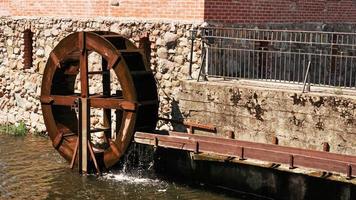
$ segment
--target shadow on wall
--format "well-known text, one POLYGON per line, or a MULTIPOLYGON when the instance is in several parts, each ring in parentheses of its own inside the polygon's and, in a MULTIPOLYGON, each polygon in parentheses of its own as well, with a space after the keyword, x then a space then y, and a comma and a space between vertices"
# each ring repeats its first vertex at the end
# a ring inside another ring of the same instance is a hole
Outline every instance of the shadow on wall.
MULTIPOLYGON (((174 99, 173 99, 171 103, 171 107, 172 109, 171 113, 172 119, 177 120, 183 120, 184 118, 184 117, 179 107, 179 102, 174 99)), ((186 127, 180 124, 178 124, 172 123, 173 129, 174 131, 185 132, 187 131, 186 127)))

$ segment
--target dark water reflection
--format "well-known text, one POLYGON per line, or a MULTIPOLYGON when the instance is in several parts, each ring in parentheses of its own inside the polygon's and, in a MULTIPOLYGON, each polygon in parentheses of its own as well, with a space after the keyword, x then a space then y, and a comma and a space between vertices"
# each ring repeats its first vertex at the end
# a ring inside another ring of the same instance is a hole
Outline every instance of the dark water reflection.
POLYGON ((74 171, 70 170, 67 164, 52 147, 51 142, 46 138, 35 136, 17 137, 0 134, 0 199, 103 199, 204 199, 234 199, 223 194, 206 190, 202 187, 191 187, 169 181, 164 181, 152 176, 148 177, 142 176, 129 175, 125 173, 109 173, 100 178, 93 176, 81 177, 74 171))

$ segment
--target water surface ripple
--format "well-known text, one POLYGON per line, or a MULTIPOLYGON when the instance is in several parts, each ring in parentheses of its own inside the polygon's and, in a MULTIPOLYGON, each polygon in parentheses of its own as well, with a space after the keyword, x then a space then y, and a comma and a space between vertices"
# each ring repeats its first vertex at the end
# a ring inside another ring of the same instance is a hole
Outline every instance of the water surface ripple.
POLYGON ((40 199, 125 199, 193 199, 232 199, 226 195, 208 191, 200 188, 193 188, 172 182, 164 181, 154 177, 137 176, 118 172, 110 172, 99 178, 95 176, 80 176, 76 172, 69 169, 69 166, 52 147, 50 140, 46 138, 38 136, 15 137, 0 133, 0 199, 29 199, 33 200, 40 199))

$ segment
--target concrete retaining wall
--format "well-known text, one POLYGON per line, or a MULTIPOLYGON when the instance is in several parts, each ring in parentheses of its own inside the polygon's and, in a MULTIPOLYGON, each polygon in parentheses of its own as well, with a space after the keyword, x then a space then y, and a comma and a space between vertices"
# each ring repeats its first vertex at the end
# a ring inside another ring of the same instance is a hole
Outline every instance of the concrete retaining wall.
MULTIPOLYGON (((273 137, 278 137, 280 145, 291 146, 318 150, 322 150, 322 143, 327 142, 331 145, 331 152, 355 155, 356 151, 356 101, 355 92, 351 91, 348 95, 342 94, 341 89, 330 89, 329 91, 305 93, 301 94, 301 88, 291 85, 269 84, 261 82, 249 83, 242 81, 220 81, 219 80, 206 82, 188 81, 182 81, 182 89, 179 96, 179 106, 182 117, 193 119, 205 123, 211 123, 217 125, 219 135, 223 135, 228 129, 234 131, 237 139, 267 143, 271 143, 273 137)), ((312 90, 317 91, 313 87, 312 90)))

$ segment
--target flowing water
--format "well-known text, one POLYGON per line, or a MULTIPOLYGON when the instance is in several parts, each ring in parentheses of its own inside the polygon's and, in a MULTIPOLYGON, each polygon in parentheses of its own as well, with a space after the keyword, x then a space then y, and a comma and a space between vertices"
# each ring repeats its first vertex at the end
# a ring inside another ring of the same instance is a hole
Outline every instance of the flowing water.
POLYGON ((213 191, 206 189, 204 185, 193 186, 166 180, 159 179, 156 175, 141 173, 131 173, 120 171, 108 173, 101 177, 91 176, 79 176, 76 171, 70 170, 68 164, 53 148, 49 139, 41 136, 36 136, 16 137, 0 133, 0 199, 95 199, 194 199, 236 199, 232 195, 218 191, 213 191))

